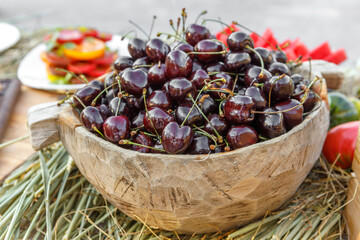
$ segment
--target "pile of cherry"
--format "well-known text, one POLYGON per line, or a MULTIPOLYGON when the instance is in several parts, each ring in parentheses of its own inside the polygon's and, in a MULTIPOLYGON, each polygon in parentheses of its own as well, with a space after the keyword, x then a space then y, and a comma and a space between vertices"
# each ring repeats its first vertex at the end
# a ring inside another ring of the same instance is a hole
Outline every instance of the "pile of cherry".
POLYGON ((297 74, 292 74, 292 65, 287 62, 286 55, 280 50, 269 50, 261 47, 255 48, 252 38, 244 32, 232 32, 227 39, 228 48, 222 43, 214 38, 206 27, 192 23, 187 28, 183 36, 174 36, 178 39, 170 46, 160 38, 153 38, 147 41, 137 38, 131 39, 127 45, 131 57, 120 56, 113 64, 113 72, 109 73, 103 82, 96 80, 91 82, 73 95, 73 107, 78 110, 82 124, 90 131, 100 135, 105 139, 126 148, 141 152, 180 154, 203 154, 224 152, 248 146, 264 140, 274 138, 283 134, 302 122, 304 116, 314 108, 319 98, 320 89, 318 82, 297 74))

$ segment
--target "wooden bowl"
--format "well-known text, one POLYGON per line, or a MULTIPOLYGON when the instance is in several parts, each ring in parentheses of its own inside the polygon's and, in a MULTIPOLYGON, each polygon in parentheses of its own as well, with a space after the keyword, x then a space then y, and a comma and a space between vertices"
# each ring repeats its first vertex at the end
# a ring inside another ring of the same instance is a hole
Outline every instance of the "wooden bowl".
POLYGON ((29 125, 31 132, 31 139, 35 148, 40 148, 60 139, 87 180, 92 183, 101 194, 120 210, 135 219, 139 218, 151 226, 182 233, 200 233, 221 231, 248 223, 262 216, 268 211, 274 211, 291 198, 305 178, 320 155, 329 125, 329 114, 326 104, 322 103, 318 109, 307 116, 303 122, 287 133, 274 139, 229 152, 209 155, 186 155, 146 154, 124 149, 102 139, 84 128, 67 104, 60 107, 50 104, 37 106, 29 111, 29 125))

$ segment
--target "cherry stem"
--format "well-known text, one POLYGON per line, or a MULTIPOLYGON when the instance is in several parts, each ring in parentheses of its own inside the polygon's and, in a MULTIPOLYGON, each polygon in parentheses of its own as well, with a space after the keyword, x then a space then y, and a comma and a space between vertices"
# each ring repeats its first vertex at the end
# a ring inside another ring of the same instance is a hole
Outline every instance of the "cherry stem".
POLYGON ((264 63, 262 58, 260 54, 254 49, 247 45, 245 48, 248 49, 257 55, 259 59, 261 66, 261 71, 259 75, 260 78, 264 77, 263 76, 264 67, 264 63))
POLYGON ((162 35, 166 35, 171 37, 175 37, 174 38, 181 41, 186 42, 186 40, 180 36, 176 34, 177 35, 170 34, 168 33, 158 32, 157 35, 159 37, 162 35))
POLYGON ((106 140, 105 136, 93 125, 92 124, 92 129, 98 133, 102 138, 106 140))
POLYGON ((311 65, 312 61, 311 63, 311 57, 308 58, 309 64, 309 81, 311 79, 312 69, 312 63, 311 65))
POLYGON ((81 75, 79 76, 72 72, 65 69, 59 68, 55 68, 55 70, 61 71, 67 73, 72 75, 70 76, 72 76, 87 84, 88 82, 89 84, 89 82, 85 76, 83 75, 81 75), (81 76, 83 77, 80 77, 81 76))
POLYGON ((146 132, 141 131, 143 132, 142 133, 151 137, 158 137, 156 135, 146 132))
POLYGON ((196 25, 201 16, 205 15, 206 13, 207 15, 207 11, 205 10, 201 12, 197 17, 195 21, 195 23, 196 25))
POLYGON ((189 55, 190 54, 200 54, 198 55, 203 54, 211 55, 220 54, 225 54, 229 51, 225 50, 224 51, 214 52, 190 52, 186 53, 189 55))
POLYGON ((236 75, 235 80, 233 85, 232 92, 234 92, 238 79, 238 75, 236 75))
POLYGON ((84 107, 82 108, 86 108, 86 105, 74 94, 73 97, 84 107))
POLYGON ((260 38, 264 40, 273 50, 276 50, 276 48, 266 39, 256 32, 247 27, 243 25, 238 23, 238 22, 235 21, 231 22, 235 25, 239 26, 239 27, 243 28, 249 32, 252 32, 260 38))
POLYGON ((118 104, 117 107, 115 114, 115 116, 118 116, 118 113, 122 99, 123 98, 119 98, 118 104))
POLYGON ((149 36, 149 41, 152 34, 153 29, 155 21, 157 17, 154 15, 153 18, 150 29, 149 36))
POLYGON ((201 134, 209 138, 214 142, 216 148, 217 144, 217 142, 215 138, 210 134, 204 130, 194 124, 193 123, 193 127, 197 130, 199 131, 194 131, 201 134))
POLYGON ((222 106, 223 102, 227 100, 228 99, 222 99, 222 100, 219 104, 219 115, 220 117, 224 117, 224 112, 223 114, 222 106))
POLYGON ((133 68, 135 69, 143 67, 151 67, 154 65, 135 65, 133 68))
POLYGON ((129 144, 138 146, 147 148, 159 151, 166 152, 165 150, 161 149, 159 149, 149 146, 136 143, 129 140, 121 140, 118 142, 120 145, 124 145, 129 144))
POLYGON ((118 83, 114 83, 109 86, 105 88, 103 88, 105 89, 101 91, 94 99, 91 104, 93 106, 97 105, 96 104, 97 99, 105 92, 110 88, 117 84, 118 83))
POLYGON ((57 105, 58 106, 62 105, 64 102, 70 98, 71 98, 71 95, 66 94, 68 95, 63 99, 58 102, 57 105))
POLYGON ((183 8, 182 11, 181 15, 182 19, 183 27, 183 33, 185 37, 185 23, 187 18, 187 14, 185 8, 183 8))
POLYGON ((245 74, 239 73, 224 72, 208 72, 209 77, 210 76, 215 75, 219 73, 225 73, 229 75, 236 76, 245 76, 245 74))
POLYGON ((149 39, 150 39, 150 36, 143 30, 145 29, 143 29, 137 24, 131 20, 129 20, 129 23, 133 25, 138 29, 149 39))
POLYGON ((144 107, 145 107, 146 114, 149 119, 152 126, 155 132, 157 137, 161 144, 161 139, 156 129, 154 123, 153 125, 152 119, 151 119, 148 111, 146 99, 146 94, 147 90, 145 87, 143 90, 144 107))
POLYGON ((129 31, 122 36, 121 40, 124 40, 129 34, 134 33, 135 33, 135 38, 136 36, 136 31, 135 30, 131 30, 129 31))
POLYGON ((231 27, 231 26, 220 20, 214 19, 205 19, 204 18, 203 23, 210 21, 211 22, 215 22, 220 23, 226 26, 233 32, 235 31, 234 28, 231 27))
POLYGON ((219 140, 223 139, 222 137, 213 126, 209 120, 203 112, 196 103, 191 95, 189 97, 194 104, 195 106, 204 118, 210 125, 215 133, 217 138, 218 138, 219 142, 221 143, 223 142, 219 140))
POLYGON ((271 82, 271 85, 269 93, 268 102, 268 107, 272 106, 271 105, 271 96, 273 85, 280 79, 284 78, 285 76, 285 74, 283 74, 279 76, 275 81, 271 82))
POLYGON ((257 137, 262 140, 269 140, 269 139, 264 137, 260 135, 257 137))

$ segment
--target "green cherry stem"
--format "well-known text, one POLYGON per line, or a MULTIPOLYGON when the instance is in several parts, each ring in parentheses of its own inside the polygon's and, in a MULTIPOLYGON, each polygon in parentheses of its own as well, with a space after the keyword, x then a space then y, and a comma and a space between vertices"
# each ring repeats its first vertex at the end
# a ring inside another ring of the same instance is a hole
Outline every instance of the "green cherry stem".
POLYGON ((179 35, 175 35, 167 33, 159 32, 158 31, 157 36, 160 37, 162 35, 171 36, 169 37, 174 37, 174 38, 183 42, 186 42, 186 40, 179 35))
POLYGON ((92 125, 92 129, 98 133, 102 138, 106 140, 105 136, 95 127, 97 126, 92 125))
POLYGON ((147 106, 146 97, 147 90, 145 87, 143 90, 143 97, 144 105, 146 113, 146 115, 149 119, 152 126, 155 132, 157 137, 161 144, 161 139, 156 129, 154 124, 153 123, 151 118, 150 117, 147 106))
POLYGON ((188 55, 193 54, 199 54, 197 55, 204 54, 210 55, 221 54, 225 54, 229 51, 226 50, 222 50, 224 51, 214 52, 189 52, 187 53, 188 55))
POLYGON ((129 23, 133 25, 138 29, 149 39, 150 39, 150 36, 146 33, 144 29, 143 29, 137 24, 131 20, 129 20, 129 23))
POLYGON ((155 21, 157 17, 156 16, 155 14, 153 17, 153 18, 150 29, 149 34, 149 40, 150 40, 152 33, 155 21))
POLYGON ((285 76, 285 74, 283 74, 279 76, 275 81, 271 82, 271 85, 269 93, 268 102, 268 107, 272 106, 271 105, 271 96, 273 85, 280 79, 284 78, 285 76))
POLYGON ((214 142, 215 146, 217 146, 217 142, 215 138, 210 134, 204 130, 194 124, 193 123, 193 127, 198 131, 194 131, 201 134, 209 138, 214 142))
POLYGON ((117 84, 118 83, 115 83, 111 84, 111 85, 107 87, 96 96, 92 102, 91 105, 94 106, 96 105, 96 102, 100 96, 110 88, 117 84))
POLYGON ((86 108, 86 105, 75 95, 72 96, 84 107, 82 108, 86 108))
POLYGON ((228 27, 231 31, 232 32, 236 31, 234 30, 235 29, 231 27, 231 26, 224 22, 220 20, 214 19, 205 19, 204 18, 203 23, 210 21, 211 22, 215 22, 220 23, 228 27))
POLYGON ((201 16, 205 15, 206 13, 207 15, 207 11, 205 10, 201 12, 197 17, 195 21, 195 23, 196 25, 201 16))
POLYGON ((133 142, 129 140, 120 140, 118 143, 121 145, 129 144, 138 146, 147 148, 159 151, 166 152, 166 151, 162 149, 158 149, 153 147, 140 144, 133 142))
POLYGON ((262 78, 264 69, 264 63, 262 58, 260 54, 254 49, 247 45, 245 48, 251 51, 259 57, 259 59, 261 66, 261 71, 259 75, 260 78, 262 78))

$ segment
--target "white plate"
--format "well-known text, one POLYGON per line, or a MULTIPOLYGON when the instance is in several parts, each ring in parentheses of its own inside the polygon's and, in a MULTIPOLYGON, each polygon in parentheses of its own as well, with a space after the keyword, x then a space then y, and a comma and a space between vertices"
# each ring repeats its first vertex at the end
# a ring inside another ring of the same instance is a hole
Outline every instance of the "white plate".
POLYGON ((14 26, 10 24, 6 23, 0 22, 0 53, 5 50, 11 47, 17 43, 19 41, 20 37, 20 31, 14 26))
MULTIPOLYGON (((73 91, 80 88, 84 86, 84 84, 55 84, 51 83, 47 76, 46 66, 44 62, 40 59, 40 54, 47 49, 46 48, 45 44, 40 44, 31 50, 24 58, 21 62, 19 66, 17 74, 19 79, 23 84, 32 88, 50 91, 57 92, 73 91)), ((125 56, 129 56, 127 49, 127 45, 128 41, 126 39, 122 41, 120 36, 114 35, 111 41, 107 42, 107 46, 114 51, 118 51, 118 55, 125 56)))

